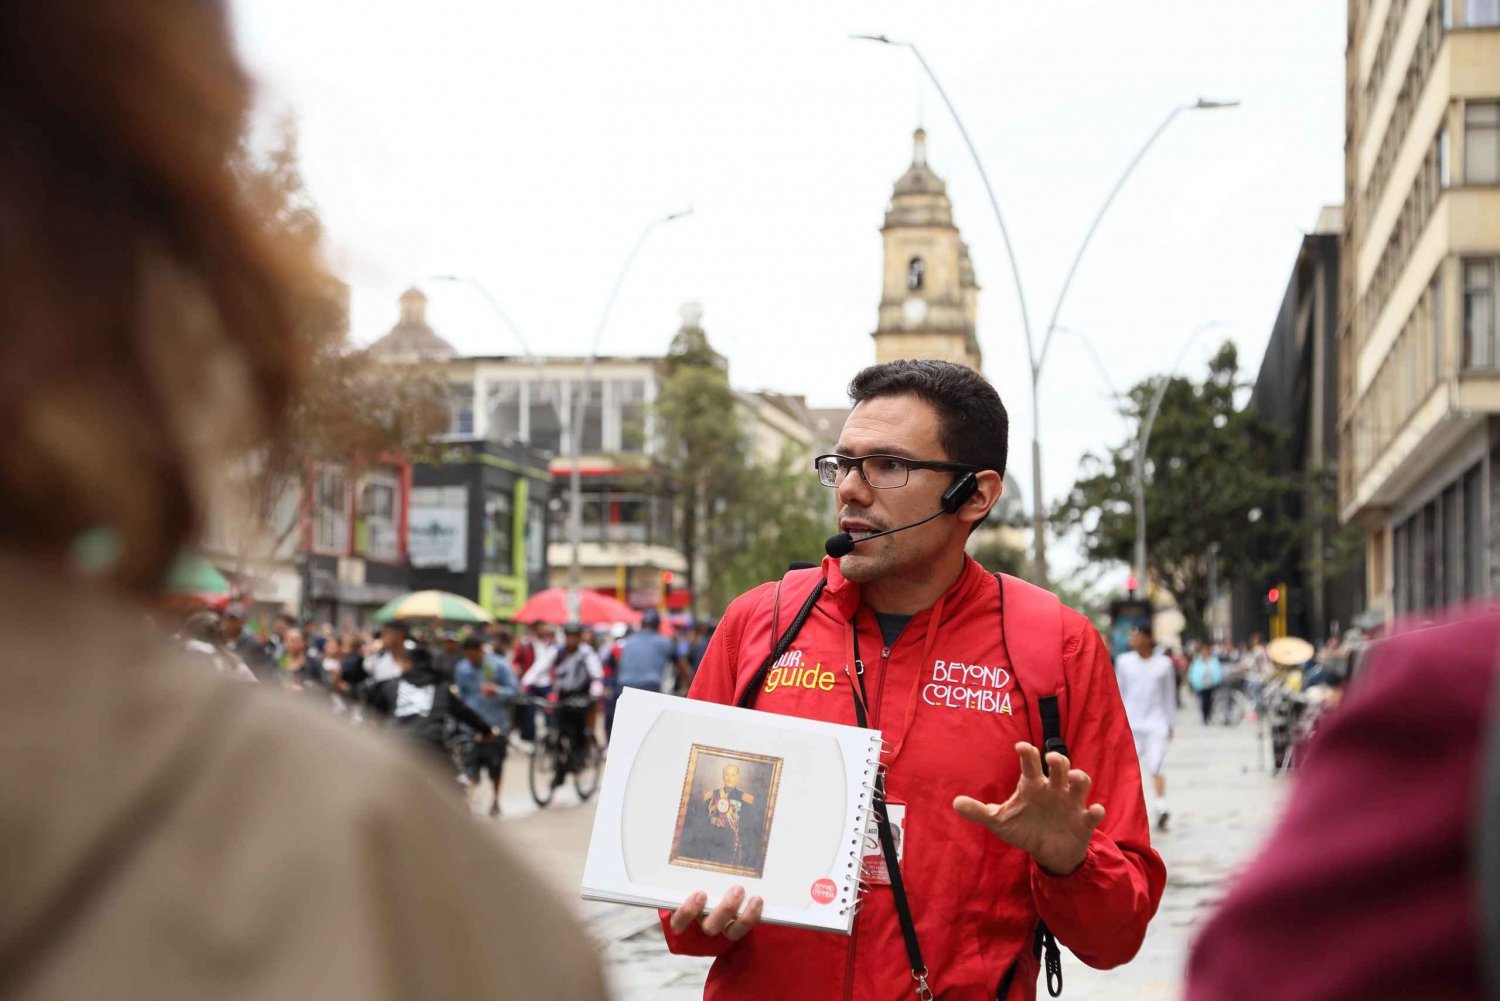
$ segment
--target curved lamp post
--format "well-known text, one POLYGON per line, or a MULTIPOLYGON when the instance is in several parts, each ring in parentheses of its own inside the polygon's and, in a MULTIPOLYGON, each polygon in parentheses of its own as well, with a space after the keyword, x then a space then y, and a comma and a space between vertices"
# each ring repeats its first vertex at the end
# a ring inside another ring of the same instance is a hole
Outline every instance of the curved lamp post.
POLYGON ((563 405, 560 389, 548 382, 544 362, 532 353, 524 336, 488 289, 472 277, 456 275, 435 275, 434 280, 464 283, 476 290, 515 337, 525 357, 535 368, 539 385, 558 417, 561 433, 570 455, 568 536, 571 550, 567 589, 567 599, 570 618, 579 619, 581 604, 581 537, 582 533, 581 468, 581 442, 584 417, 590 392, 592 375, 601 339, 623 284, 648 237, 659 226, 691 215, 693 210, 689 208, 655 218, 645 226, 627 256, 607 297, 584 363, 584 370, 571 408, 563 405))
POLYGON ((1039 383, 1043 365, 1060 312, 1080 263, 1102 219, 1120 190, 1149 150, 1174 119, 1184 111, 1237 107, 1239 101, 1212 101, 1199 98, 1195 103, 1175 106, 1150 135, 1124 169, 1094 217, 1073 259, 1051 313, 1039 353, 1035 349, 1026 303, 1015 254, 993 189, 973 143, 954 106, 932 69, 915 44, 878 34, 852 34, 852 38, 905 48, 912 52, 943 101, 959 130, 979 174, 1001 233, 1017 294, 1028 357, 1031 385, 1032 435, 1032 489, 1034 568, 1037 584, 1047 587, 1045 520, 1041 470, 1039 383))

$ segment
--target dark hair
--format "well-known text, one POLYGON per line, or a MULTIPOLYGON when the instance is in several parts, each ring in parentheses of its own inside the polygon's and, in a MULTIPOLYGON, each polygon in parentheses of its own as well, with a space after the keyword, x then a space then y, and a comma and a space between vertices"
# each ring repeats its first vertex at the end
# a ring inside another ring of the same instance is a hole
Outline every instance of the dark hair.
POLYGON ((122 551, 106 578, 129 591, 155 592, 179 548, 196 534, 208 455, 279 440, 304 367, 292 302, 308 272, 304 252, 272 236, 249 206, 235 172, 252 87, 232 48, 230 19, 223 0, 167 0, 140 5, 91 0, 16 0, 0 5, 0 289, 0 508, 0 545, 63 558, 80 532, 105 525, 115 529, 122 551))
POLYGON ((393 619, 379 625, 382 630, 389 629, 398 631, 404 636, 410 636, 410 629, 408 625, 404 620, 398 619, 393 619))
POLYGON ((461 642, 461 649, 465 651, 483 648, 483 641, 476 635, 471 634, 465 637, 461 642))
POLYGON ((904 359, 874 365, 861 370, 850 383, 848 391, 851 402, 857 404, 873 399, 896 396, 913 396, 932 406, 939 416, 939 440, 950 461, 972 465, 1004 475, 1007 461, 1008 415, 998 393, 982 375, 963 365, 931 359, 904 359))

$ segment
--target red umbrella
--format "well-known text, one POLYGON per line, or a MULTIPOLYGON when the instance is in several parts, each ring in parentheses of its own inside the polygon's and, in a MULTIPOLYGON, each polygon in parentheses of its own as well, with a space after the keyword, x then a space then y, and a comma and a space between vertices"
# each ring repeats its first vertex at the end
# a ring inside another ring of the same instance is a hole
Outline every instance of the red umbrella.
MULTIPOLYGON (((555 625, 563 625, 569 621, 567 594, 564 588, 550 588, 532 595, 516 613, 513 620, 519 623, 543 622, 555 625)), ((597 592, 582 590, 580 594, 580 620, 587 624, 623 622, 637 627, 641 620, 641 613, 613 598, 597 592)))

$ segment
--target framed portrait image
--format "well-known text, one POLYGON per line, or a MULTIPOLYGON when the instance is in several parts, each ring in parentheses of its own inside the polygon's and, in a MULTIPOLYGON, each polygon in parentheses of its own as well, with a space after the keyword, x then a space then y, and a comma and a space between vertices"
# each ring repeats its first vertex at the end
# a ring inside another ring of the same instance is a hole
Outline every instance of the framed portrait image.
POLYGON ((767 846, 774 819, 777 794, 783 763, 783 758, 697 744, 690 745, 668 864, 756 878, 763 877, 767 846))

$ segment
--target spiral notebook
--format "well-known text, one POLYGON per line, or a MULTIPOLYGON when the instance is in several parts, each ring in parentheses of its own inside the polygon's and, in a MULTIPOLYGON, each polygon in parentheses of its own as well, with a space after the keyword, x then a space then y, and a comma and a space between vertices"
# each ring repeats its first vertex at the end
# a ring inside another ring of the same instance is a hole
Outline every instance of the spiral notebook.
POLYGON ((619 698, 582 886, 584 898, 644 906, 675 908, 695 889, 707 892, 710 907, 734 884, 765 900, 762 921, 848 933, 856 907, 862 843, 870 818, 873 782, 882 740, 878 731, 719 705, 627 688, 619 698))

